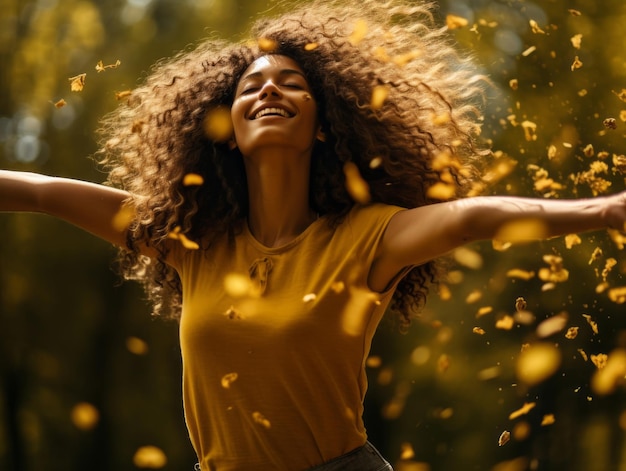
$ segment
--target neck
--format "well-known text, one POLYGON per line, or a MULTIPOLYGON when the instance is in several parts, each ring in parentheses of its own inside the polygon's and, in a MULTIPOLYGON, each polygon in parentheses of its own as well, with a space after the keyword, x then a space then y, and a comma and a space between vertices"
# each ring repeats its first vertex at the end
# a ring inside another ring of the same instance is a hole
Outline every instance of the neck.
POLYGON ((276 153, 267 153, 263 156, 257 156, 253 159, 245 159, 249 199, 249 211, 248 222, 251 233, 262 244, 269 247, 278 247, 291 241, 306 229, 317 217, 316 213, 309 207, 309 171, 310 157, 299 155, 286 155, 283 150, 276 153))

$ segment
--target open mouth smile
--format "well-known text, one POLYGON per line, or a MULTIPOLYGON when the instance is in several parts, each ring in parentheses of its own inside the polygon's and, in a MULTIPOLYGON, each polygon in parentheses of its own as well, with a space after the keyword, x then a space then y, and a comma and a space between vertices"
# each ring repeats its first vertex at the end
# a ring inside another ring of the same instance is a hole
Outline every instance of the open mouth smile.
POLYGON ((261 110, 256 113, 251 119, 255 120, 268 115, 273 116, 280 116, 286 118, 290 118, 295 115, 284 109, 275 107, 269 107, 261 110))

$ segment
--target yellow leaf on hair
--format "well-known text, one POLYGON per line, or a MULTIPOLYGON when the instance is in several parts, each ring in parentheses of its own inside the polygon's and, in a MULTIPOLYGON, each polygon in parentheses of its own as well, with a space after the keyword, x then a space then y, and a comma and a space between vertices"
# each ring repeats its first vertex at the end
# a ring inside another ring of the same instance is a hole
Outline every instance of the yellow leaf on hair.
POLYGON ((347 162, 343 168, 346 181, 346 189, 354 201, 361 204, 367 204, 371 198, 369 187, 367 183, 362 177, 357 166, 352 162, 347 162))
POLYGON ((423 51, 415 50, 406 53, 397 55, 392 58, 392 62, 401 67, 405 66, 407 64, 413 60, 421 56, 423 51))
POLYGON ((357 19, 355 23, 354 29, 350 35, 349 40, 354 46, 358 45, 365 37, 368 31, 368 27, 367 22, 363 19, 357 19))
POLYGON ((121 100, 128 98, 132 93, 132 91, 128 90, 124 90, 126 91, 116 92, 115 94, 116 100, 120 101, 121 100))
POLYGON ((382 108, 384 102, 388 96, 389 92, 389 87, 386 85, 378 85, 373 88, 370 103, 371 108, 376 110, 382 108))
POLYGON ((189 173, 184 176, 183 181, 183 185, 186 186, 198 186, 203 185, 204 181, 203 177, 201 175, 193 173, 189 173))
POLYGON ((318 43, 312 42, 314 43, 309 43, 304 46, 304 49, 307 51, 311 51, 317 48, 318 47, 318 43))
POLYGON ((233 133, 233 125, 229 107, 223 106, 218 106, 208 111, 204 119, 203 128, 205 133, 208 138, 215 142, 224 142, 231 138, 233 133))
POLYGON ((275 40, 268 38, 259 38, 257 43, 260 50, 264 52, 272 52, 276 50, 278 46, 277 42, 275 40))

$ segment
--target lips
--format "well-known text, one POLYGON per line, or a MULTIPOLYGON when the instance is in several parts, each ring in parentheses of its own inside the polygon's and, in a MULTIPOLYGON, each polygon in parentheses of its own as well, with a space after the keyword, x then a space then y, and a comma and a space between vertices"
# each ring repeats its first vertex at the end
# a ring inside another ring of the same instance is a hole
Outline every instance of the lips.
POLYGON ((294 116, 294 113, 284 108, 273 106, 265 106, 251 114, 251 120, 255 120, 269 115, 272 116, 280 116, 286 118, 290 118, 294 116))

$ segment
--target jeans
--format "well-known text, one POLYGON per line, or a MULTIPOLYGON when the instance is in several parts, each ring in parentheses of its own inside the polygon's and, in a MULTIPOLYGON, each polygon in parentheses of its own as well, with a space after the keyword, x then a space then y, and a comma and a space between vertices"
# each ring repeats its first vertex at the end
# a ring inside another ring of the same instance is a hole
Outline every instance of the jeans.
POLYGON ((365 445, 343 455, 333 459, 321 465, 309 469, 308 471, 393 471, 391 465, 385 460, 377 449, 368 441, 365 445))
MULTIPOLYGON (((365 445, 320 465, 311 468, 306 471, 393 471, 391 465, 385 460, 377 449, 368 441, 365 445)), ((194 471, 200 471, 200 464, 195 464, 194 471)))

